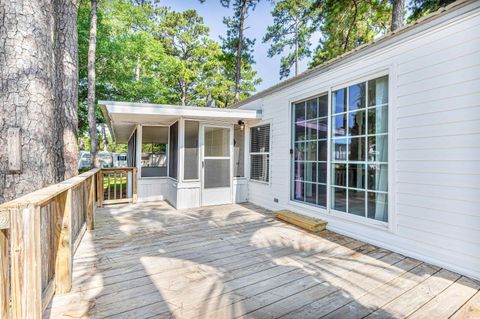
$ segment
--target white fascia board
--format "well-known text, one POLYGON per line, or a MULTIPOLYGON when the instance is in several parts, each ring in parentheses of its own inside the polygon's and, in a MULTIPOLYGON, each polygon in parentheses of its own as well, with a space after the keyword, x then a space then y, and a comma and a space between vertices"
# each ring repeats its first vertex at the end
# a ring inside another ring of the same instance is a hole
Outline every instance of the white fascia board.
POLYGON ((184 117, 226 118, 239 119, 261 119, 261 112, 254 110, 226 109, 202 107, 186 106, 164 105, 137 103, 114 102, 110 101, 99 101, 99 105, 104 105, 110 114, 126 114, 149 115, 160 115, 184 117))

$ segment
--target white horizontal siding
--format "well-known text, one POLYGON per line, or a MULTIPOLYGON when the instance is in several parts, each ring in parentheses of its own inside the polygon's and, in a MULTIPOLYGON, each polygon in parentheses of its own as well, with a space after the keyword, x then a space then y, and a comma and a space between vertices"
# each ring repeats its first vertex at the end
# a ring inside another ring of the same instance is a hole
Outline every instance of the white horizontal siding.
POLYGON ((289 209, 309 215, 319 216, 327 220, 331 229, 480 279, 480 11, 476 2, 456 12, 452 12, 443 17, 442 23, 318 75, 246 104, 241 108, 252 109, 260 107, 263 111, 263 121, 271 123, 271 180, 269 184, 249 183, 248 197, 250 201, 270 209, 289 209), (395 125, 389 129, 393 140, 394 157, 389 161, 393 176, 391 194, 394 198, 393 217, 390 228, 381 228, 353 221, 346 216, 334 215, 323 210, 290 202, 290 154, 291 126, 289 122, 290 102, 325 92, 332 88, 382 70, 389 69, 392 88, 390 99, 390 111, 395 125))

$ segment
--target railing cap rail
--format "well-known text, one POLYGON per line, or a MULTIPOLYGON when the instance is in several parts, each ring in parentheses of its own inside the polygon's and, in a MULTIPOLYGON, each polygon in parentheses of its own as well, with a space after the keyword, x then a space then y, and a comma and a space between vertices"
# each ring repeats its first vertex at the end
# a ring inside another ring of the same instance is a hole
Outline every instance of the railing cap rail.
POLYGON ((114 167, 112 168, 103 168, 100 170, 105 171, 131 171, 136 170, 136 167, 114 167))
POLYGON ((30 193, 18 198, 0 205, 0 211, 7 210, 13 208, 27 207, 31 205, 38 206, 43 204, 62 193, 78 185, 93 175, 99 172, 101 168, 95 168, 86 172, 56 184, 51 185, 46 187, 30 193))

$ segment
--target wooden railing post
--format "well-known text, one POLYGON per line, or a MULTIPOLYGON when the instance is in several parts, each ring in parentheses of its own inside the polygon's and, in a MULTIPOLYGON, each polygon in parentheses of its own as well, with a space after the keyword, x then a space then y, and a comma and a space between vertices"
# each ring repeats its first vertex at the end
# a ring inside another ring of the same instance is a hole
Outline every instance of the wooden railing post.
POLYGON ((103 191, 104 193, 103 184, 103 174, 101 169, 96 175, 97 177, 97 197, 98 201, 97 203, 97 207, 102 207, 103 205, 103 191))
POLYGON ((11 308, 12 318, 33 319, 42 318, 42 285, 41 280, 42 276, 41 251, 41 229, 40 208, 36 206, 31 205, 21 208, 14 208, 10 209, 10 230, 11 252, 11 308))
POLYGON ((6 228, 5 229, 0 230, 0 319, 10 319, 10 286, 9 263, 9 245, 6 228))
POLYGON ((86 220, 87 226, 87 230, 93 230, 94 228, 95 203, 96 179, 95 181, 96 175, 92 175, 89 179, 87 183, 89 192, 88 191, 87 197, 88 195, 87 212, 86 220))
POLYGON ((70 188, 59 196, 57 200, 57 204, 56 215, 55 236, 58 240, 55 267, 55 278, 56 292, 60 294, 69 292, 71 290, 72 280, 72 262, 73 246, 71 229, 72 225, 72 189, 70 188))
POLYGON ((136 203, 137 201, 137 170, 135 166, 132 171, 132 203, 136 203))

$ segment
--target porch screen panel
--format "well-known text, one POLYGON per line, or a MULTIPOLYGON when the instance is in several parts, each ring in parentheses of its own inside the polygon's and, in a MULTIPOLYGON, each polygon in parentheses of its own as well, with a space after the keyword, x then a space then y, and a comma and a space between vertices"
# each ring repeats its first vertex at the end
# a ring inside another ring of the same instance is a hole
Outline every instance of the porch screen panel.
POLYGON ((132 167, 136 167, 136 157, 137 149, 136 151, 137 139, 137 130, 135 129, 134 133, 133 133, 128 142, 127 161, 127 166, 132 167))
POLYGON ((326 207, 327 203, 327 150, 328 142, 327 138, 328 130, 328 94, 321 95, 293 105, 293 148, 294 152, 293 167, 293 172, 292 199, 298 201, 321 207, 326 207))
POLYGON ((199 178, 198 173, 199 147, 199 122, 195 121, 185 121, 185 144, 184 175, 184 180, 195 180, 199 178))
POLYGON ((170 141, 169 146, 169 176, 177 180, 178 172, 178 122, 177 122, 170 126, 169 133, 170 133, 169 140, 170 141))
POLYGON ((388 221, 388 82, 388 77, 384 76, 337 90, 332 93, 332 189, 332 209, 343 212, 381 221, 388 221))
POLYGON ((230 187, 230 160, 220 159, 205 159, 205 177, 204 186, 207 190, 209 188, 230 187))

